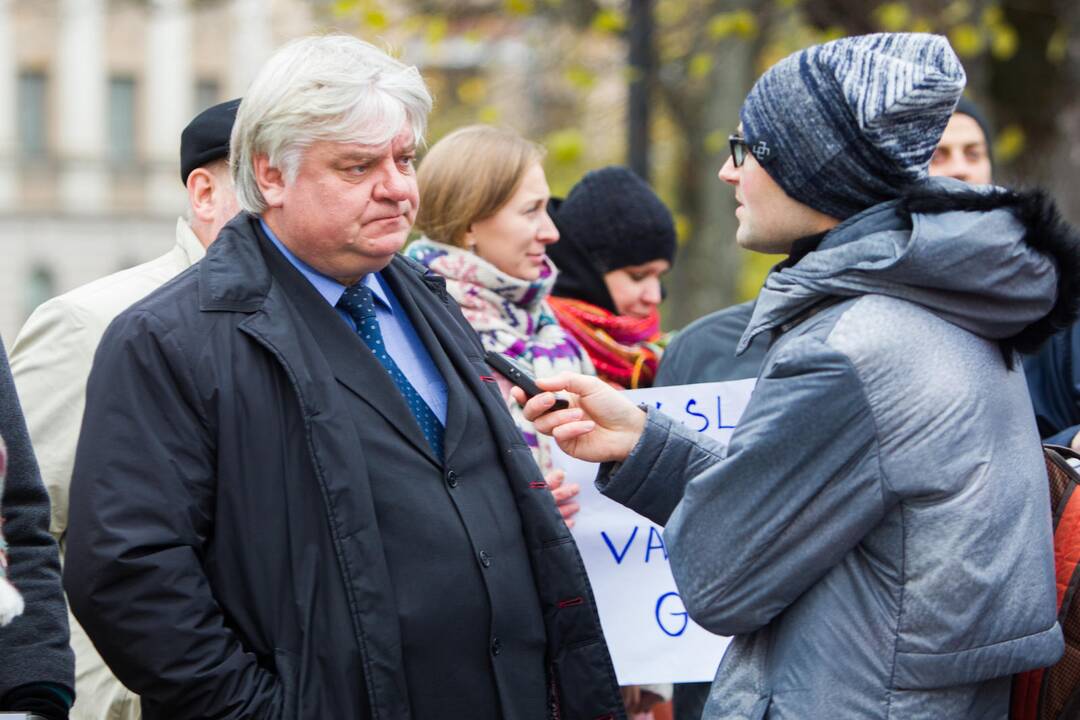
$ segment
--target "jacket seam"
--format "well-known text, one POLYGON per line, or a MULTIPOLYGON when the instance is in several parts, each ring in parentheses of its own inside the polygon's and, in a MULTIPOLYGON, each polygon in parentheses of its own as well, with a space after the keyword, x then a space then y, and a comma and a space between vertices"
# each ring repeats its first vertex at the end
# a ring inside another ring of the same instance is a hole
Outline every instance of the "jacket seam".
MULTIPOLYGON (((869 413, 873 426, 875 458, 878 466, 879 488, 883 507, 885 503, 884 486, 888 486, 891 491, 895 492, 882 465, 880 446, 881 433, 874 407, 869 398, 864 380, 856 365, 847 353, 826 342, 828 347, 839 354, 850 369, 858 385, 862 399, 869 413)), ((906 585, 906 550, 908 542, 904 507, 901 502, 901 529, 902 545, 900 551, 901 556, 899 597, 893 632, 892 664, 889 682, 890 688, 894 686, 898 662, 901 622, 903 617, 906 585)), ((843 318, 853 308, 847 308, 840 316, 826 337, 830 339, 843 318)), ((886 707, 886 719, 891 713, 893 694, 889 689, 886 707)), ((857 300, 852 307, 858 304, 857 300)))
POLYGON ((184 361, 180 370, 188 387, 189 392, 185 394, 185 400, 192 404, 192 409, 197 411, 197 419, 207 440, 210 441, 210 430, 206 408, 195 389, 197 385, 194 374, 195 356, 190 353, 176 332, 168 327, 162 318, 148 308, 139 308, 131 311, 132 318, 142 316, 151 319, 163 333, 159 339, 168 342, 176 347, 184 361))
MULTIPOLYGON (((874 425, 873 436, 873 449, 879 472, 879 478, 885 477, 881 465, 881 454, 879 450, 879 433, 877 423, 872 408, 866 395, 862 381, 849 357, 844 353, 817 337, 810 337, 808 338, 842 358, 844 362, 851 370, 852 374, 857 382, 863 402, 874 425)), ((716 590, 715 594, 723 595, 733 586, 744 579, 744 576, 748 569, 744 566, 751 561, 745 561, 739 568, 740 572, 721 588, 716 590)), ((878 487, 884 501, 884 494, 881 490, 881 483, 879 479, 878 487)), ((857 461, 853 458, 845 467, 857 461)), ((769 549, 772 545, 771 541, 764 549, 769 549)))
POLYGON ((1015 642, 1043 634, 1052 630, 1054 625, 1058 624, 1055 616, 1055 621, 1053 625, 1031 633, 1026 633, 1003 640, 963 649, 944 652, 902 652, 906 655, 925 657, 941 657, 971 652, 981 650, 1015 642))

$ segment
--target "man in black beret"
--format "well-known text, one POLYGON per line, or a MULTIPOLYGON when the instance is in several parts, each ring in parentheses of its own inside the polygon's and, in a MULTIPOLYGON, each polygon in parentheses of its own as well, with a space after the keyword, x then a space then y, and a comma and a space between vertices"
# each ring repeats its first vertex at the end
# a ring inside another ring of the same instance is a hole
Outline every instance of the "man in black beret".
MULTIPOLYGON (((42 475, 52 503, 50 531, 59 544, 62 557, 66 552, 69 489, 85 401, 85 389, 95 351, 107 326, 119 313, 201 259, 221 228, 239 211, 227 163, 230 135, 239 103, 238 99, 212 106, 196 116, 181 134, 181 178, 189 193, 187 217, 178 219, 175 245, 165 256, 89 283, 46 302, 35 310, 17 336, 11 355, 11 366, 42 475)), ((70 716, 78 720, 139 719, 139 699, 115 679, 74 617, 70 617, 71 644, 76 654, 76 701, 70 716)), ((18 567, 14 567, 13 580, 18 583, 18 567)), ((64 614, 63 602, 57 612, 64 614)))

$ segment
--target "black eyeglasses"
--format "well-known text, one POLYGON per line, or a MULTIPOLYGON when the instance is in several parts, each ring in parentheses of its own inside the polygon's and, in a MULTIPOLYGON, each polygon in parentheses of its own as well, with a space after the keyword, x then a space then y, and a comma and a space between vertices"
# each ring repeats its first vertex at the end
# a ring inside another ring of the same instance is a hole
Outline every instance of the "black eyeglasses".
POLYGON ((735 134, 731 134, 728 138, 733 165, 737 168, 742 166, 747 154, 751 152, 750 147, 743 136, 735 134))

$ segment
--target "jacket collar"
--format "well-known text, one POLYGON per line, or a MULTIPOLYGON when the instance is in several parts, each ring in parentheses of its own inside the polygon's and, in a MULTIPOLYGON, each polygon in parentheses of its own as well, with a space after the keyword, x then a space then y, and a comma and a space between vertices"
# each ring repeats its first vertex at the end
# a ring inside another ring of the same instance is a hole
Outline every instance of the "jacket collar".
POLYGON ((199 265, 199 303, 201 311, 254 312, 263 305, 272 283, 272 277, 260 250, 257 231, 258 217, 246 212, 241 212, 223 228, 199 265))
POLYGON ((921 305, 940 317, 979 336, 1000 342, 1007 358, 1013 350, 1030 353, 1044 339, 1073 320, 1080 294, 1080 237, 1061 217, 1049 196, 1039 191, 1018 192, 990 186, 973 186, 936 177, 913 188, 902 197, 865 210, 830 230, 812 252, 770 274, 757 299, 754 315, 736 352, 742 352, 755 335, 784 326, 827 297, 855 297, 871 294, 887 295, 921 305))

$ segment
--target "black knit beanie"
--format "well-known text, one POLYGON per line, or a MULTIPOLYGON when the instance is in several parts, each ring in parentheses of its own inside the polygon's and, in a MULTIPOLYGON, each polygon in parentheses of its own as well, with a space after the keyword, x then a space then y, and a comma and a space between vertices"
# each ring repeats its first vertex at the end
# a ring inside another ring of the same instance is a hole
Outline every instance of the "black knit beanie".
POLYGON ((675 225, 670 211, 645 182, 626 167, 610 166, 586 174, 573 188, 565 200, 549 203, 549 211, 560 233, 560 240, 547 248, 547 253, 560 271, 553 292, 555 296, 579 299, 615 313, 615 308, 603 278, 605 273, 624 267, 639 265, 659 259, 673 263, 676 246, 675 225))
POLYGON ((987 153, 992 168, 993 164, 993 155, 992 151, 993 143, 993 136, 990 124, 982 110, 975 102, 966 97, 961 97, 957 104, 954 114, 962 114, 971 117, 977 124, 983 133, 985 140, 987 153))

